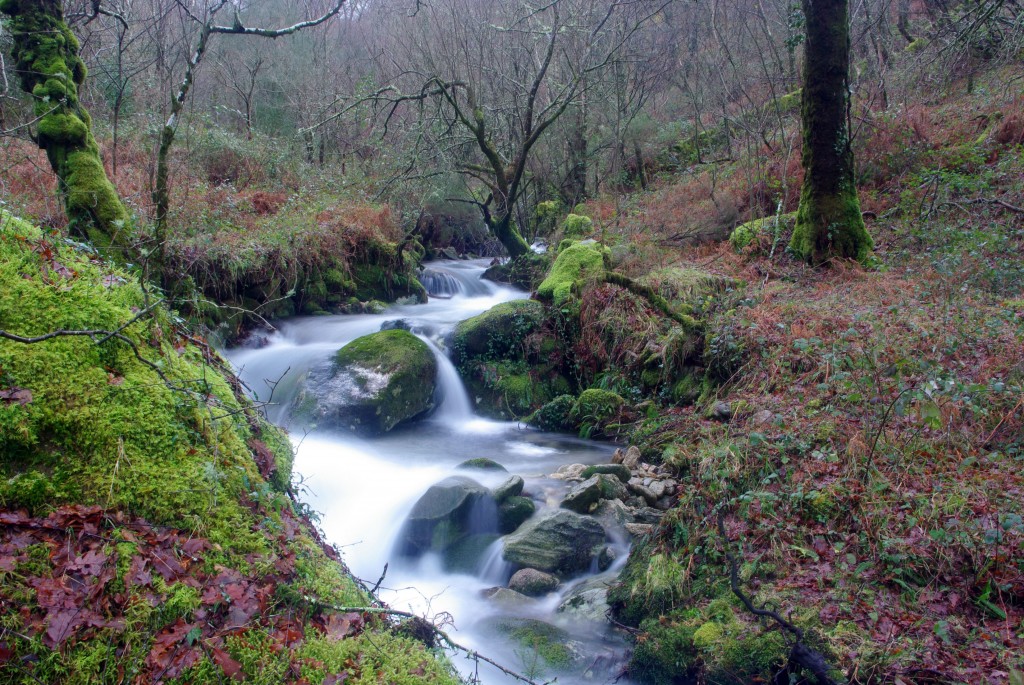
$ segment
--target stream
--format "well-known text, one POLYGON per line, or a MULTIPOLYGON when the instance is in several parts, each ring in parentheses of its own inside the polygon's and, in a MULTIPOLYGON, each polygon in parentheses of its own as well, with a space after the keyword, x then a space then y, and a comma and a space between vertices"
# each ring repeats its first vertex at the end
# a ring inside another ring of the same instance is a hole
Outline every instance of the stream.
MULTIPOLYGON (((488 420, 473 413, 473 402, 443 350, 445 335, 460 321, 483 312, 501 302, 528 297, 527 293, 479 279, 487 260, 430 262, 422 278, 431 296, 427 304, 393 305, 381 314, 299 317, 276 323, 277 329, 258 347, 238 347, 224 352, 258 400, 269 401, 267 416, 278 425, 289 426, 289 410, 307 373, 353 339, 379 331, 383 324, 400 319, 432 346, 439 361, 437 407, 428 418, 369 440, 343 431, 292 432, 297 451, 295 470, 301 477, 305 501, 322 515, 320 524, 329 542, 338 546, 353 573, 372 587, 387 567, 379 595, 391 608, 411 611, 430 619, 451 618, 442 628, 457 642, 540 682, 557 676, 559 684, 612 682, 625 660, 626 644, 603 621, 585 620, 557 608, 578 585, 610 582, 627 557, 628 545, 624 540, 610 540, 618 559, 604 574, 593 571, 562 583, 558 590, 534 601, 499 602, 482 596, 485 589, 506 584, 514 568, 502 559, 500 540, 489 546, 471 572, 446 571, 436 555, 407 560, 395 553, 396 541, 408 513, 430 485, 456 474, 469 477, 491 489, 515 473, 525 478, 525 491, 541 509, 557 506, 568 484, 547 476, 566 463, 609 463, 614 445, 532 430, 519 423, 488 420), (573 656, 572 666, 565 670, 552 669, 535 652, 495 629, 496 624, 523 619, 539 619, 567 632, 559 634, 573 656), (509 473, 455 468, 466 459, 488 457, 503 465, 509 473)), ((453 654, 453 661, 460 671, 488 685, 515 681, 490 665, 453 654)))

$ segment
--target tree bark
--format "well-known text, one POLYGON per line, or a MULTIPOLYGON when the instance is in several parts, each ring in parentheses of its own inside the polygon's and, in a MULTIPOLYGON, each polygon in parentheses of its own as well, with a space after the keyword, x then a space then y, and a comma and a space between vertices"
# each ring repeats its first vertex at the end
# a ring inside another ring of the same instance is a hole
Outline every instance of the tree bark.
POLYGON ((11 18, 8 25, 14 44, 13 52, 21 88, 34 99, 34 113, 38 119, 36 142, 46 153, 58 181, 59 190, 72 233, 84 238, 103 251, 116 251, 125 249, 130 228, 130 216, 107 177, 91 127, 91 117, 79 100, 78 90, 86 77, 86 67, 78 54, 79 44, 65 22, 60 0, 2 0, 0 10, 11 18))
POLYGON ((863 262, 870 254, 873 242, 866 231, 860 210, 855 181, 853 155, 850 141, 848 117, 849 96, 848 79, 850 47, 848 0, 803 0, 806 23, 805 59, 801 109, 803 132, 802 162, 805 174, 797 217, 790 248, 796 255, 816 266, 835 258, 855 259, 863 262))

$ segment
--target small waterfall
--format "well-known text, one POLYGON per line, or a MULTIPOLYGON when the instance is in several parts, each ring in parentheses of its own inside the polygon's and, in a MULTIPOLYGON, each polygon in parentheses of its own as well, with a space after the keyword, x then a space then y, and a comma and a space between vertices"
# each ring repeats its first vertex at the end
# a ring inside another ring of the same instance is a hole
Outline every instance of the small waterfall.
POLYGON ((433 420, 451 425, 461 424, 473 419, 472 403, 455 366, 448 357, 431 339, 420 336, 433 350, 438 363, 437 391, 439 396, 438 407, 433 416, 433 420))
POLYGON ((478 577, 485 582, 502 585, 507 583, 513 572, 514 565, 504 560, 503 555, 503 541, 500 537, 490 545, 482 557, 478 569, 478 577))
POLYGON ((446 269, 434 267, 425 267, 422 272, 419 279, 430 297, 448 299, 463 292, 462 283, 453 273, 446 269))

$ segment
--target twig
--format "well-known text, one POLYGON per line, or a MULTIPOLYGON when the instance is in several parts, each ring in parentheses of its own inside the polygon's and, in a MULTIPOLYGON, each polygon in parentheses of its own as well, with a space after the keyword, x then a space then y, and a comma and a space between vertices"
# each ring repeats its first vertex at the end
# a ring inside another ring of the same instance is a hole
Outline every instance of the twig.
POLYGON ((342 613, 365 613, 403 617, 419 621, 426 626, 440 639, 451 648, 466 653, 469 658, 481 660, 491 665, 510 677, 530 685, 549 685, 555 681, 539 683, 523 675, 509 669, 476 651, 461 645, 453 641, 448 634, 414 613, 383 607, 346 607, 329 604, 311 596, 303 595, 302 599, 311 605, 319 608, 342 613))
POLYGON ((803 631, 798 627, 774 611, 755 606, 753 602, 740 588, 738 574, 739 564, 730 547, 724 524, 725 511, 720 510, 717 517, 718 530, 722 538, 725 552, 730 568, 730 589, 740 600, 748 611, 761 618, 771 618, 795 638, 784 671, 805 669, 813 675, 819 685, 836 685, 835 681, 829 676, 830 666, 819 652, 803 644, 803 631))

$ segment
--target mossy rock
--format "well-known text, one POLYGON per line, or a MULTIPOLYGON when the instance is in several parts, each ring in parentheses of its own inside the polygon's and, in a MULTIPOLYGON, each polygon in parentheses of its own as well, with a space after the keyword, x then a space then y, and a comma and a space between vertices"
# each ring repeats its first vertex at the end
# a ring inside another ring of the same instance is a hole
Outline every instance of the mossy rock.
POLYGON ((565 238, 572 239, 578 239, 590 237, 593 232, 593 222, 589 217, 576 214, 569 214, 565 219, 562 225, 562 231, 565 238))
POLYGON ((408 331, 396 329, 376 333, 358 338, 339 350, 328 370, 310 374, 297 406, 307 408, 306 412, 298 411, 292 413, 299 422, 311 422, 323 427, 340 427, 371 435, 383 433, 423 415, 432 409, 437 373, 437 361, 428 345, 408 331))
POLYGON ((544 307, 540 302, 533 300, 514 300, 497 305, 479 315, 463 321, 456 325, 451 338, 451 350, 453 362, 458 367, 473 359, 501 359, 514 352, 520 353, 512 356, 521 357, 522 346, 525 339, 539 328, 544 318, 544 307))
POLYGON ((498 505, 498 523, 499 531, 503 534, 509 534, 515 531, 535 513, 536 505, 530 498, 522 496, 512 496, 507 498, 498 505))
POLYGON ((507 472, 507 469, 502 465, 494 460, 484 457, 479 457, 466 460, 458 464, 456 468, 468 470, 494 471, 507 472))
POLYGON ((557 671, 567 671, 577 664, 576 654, 569 648, 570 636, 564 629, 536 619, 511 617, 494 619, 489 626, 491 632, 519 645, 521 654, 527 662, 533 661, 533 657, 537 657, 543 667, 557 671))
POLYGON ((586 430, 590 435, 594 435, 605 430, 612 422, 617 422, 625 407, 625 400, 615 392, 593 388, 582 392, 574 405, 569 417, 573 424, 581 427, 581 431, 586 430))
POLYGON ((750 245, 759 243, 762 238, 770 238, 777 237, 780 245, 787 244, 796 221, 796 212, 791 212, 780 216, 774 215, 753 220, 740 225, 733 230, 729 238, 730 243, 735 250, 740 251, 750 245))
POLYGON ((544 431, 553 431, 557 432, 574 430, 578 428, 571 418, 572 411, 576 404, 576 398, 567 394, 558 396, 538 409, 527 421, 528 424, 544 431))
POLYGON ((569 389, 568 381, 548 365, 531 366, 522 361, 496 361, 478 360, 462 365, 463 378, 470 396, 474 398, 477 412, 491 418, 509 420, 527 416, 559 394, 569 389))
POLYGON ((560 251, 549 273, 537 289, 537 296, 544 300, 552 301, 558 306, 568 298, 577 282, 590 278, 599 278, 604 274, 605 251, 595 243, 580 242, 568 246, 560 251))
POLYGON ((529 291, 533 290, 544 277, 549 265, 549 258, 545 255, 541 255, 530 252, 515 259, 491 266, 482 274, 481 278, 495 282, 508 284, 521 289, 529 291))

